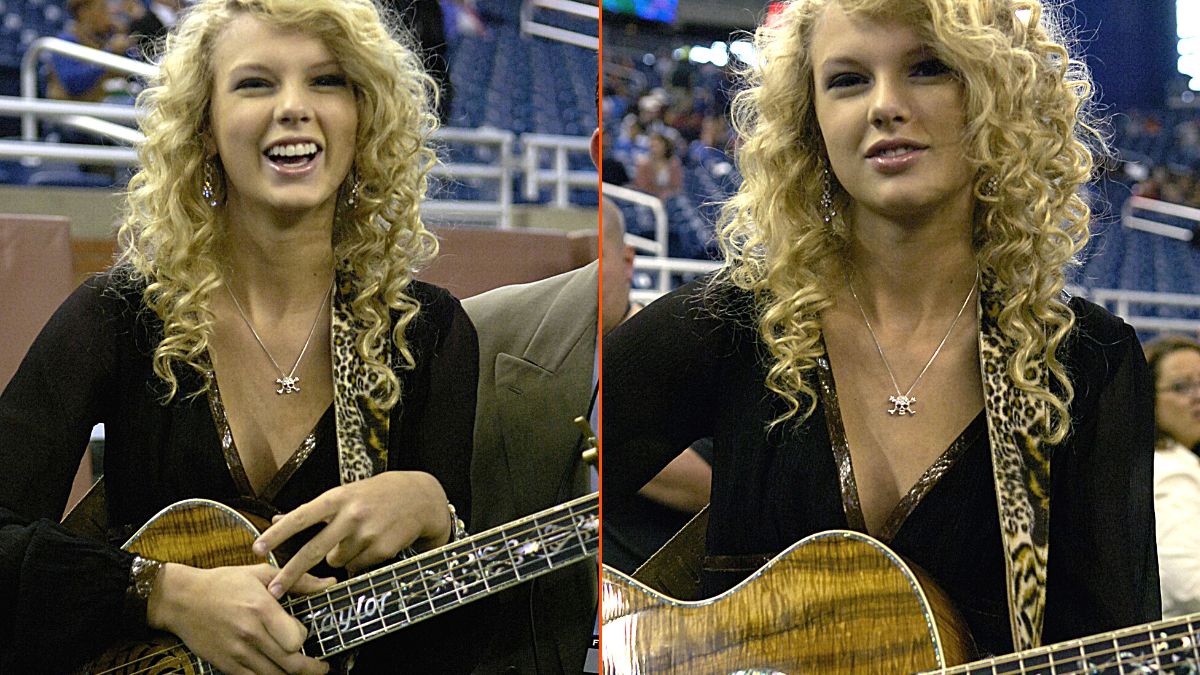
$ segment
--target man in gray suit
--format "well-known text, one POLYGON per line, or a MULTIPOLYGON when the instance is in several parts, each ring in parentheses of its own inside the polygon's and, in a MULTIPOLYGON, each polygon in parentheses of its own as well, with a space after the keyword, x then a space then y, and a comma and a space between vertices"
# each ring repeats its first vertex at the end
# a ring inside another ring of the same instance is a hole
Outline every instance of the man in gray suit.
MULTIPOLYGON (((597 332, 599 264, 593 264, 534 283, 502 287, 463 301, 464 306, 479 334, 480 370, 472 471, 472 528, 478 531, 507 522, 591 491, 588 466, 581 460, 582 433, 572 420, 588 416, 592 400, 597 332)), ((596 615, 597 565, 587 560, 498 595, 490 604, 498 630, 477 673, 580 673, 589 644, 596 615)))

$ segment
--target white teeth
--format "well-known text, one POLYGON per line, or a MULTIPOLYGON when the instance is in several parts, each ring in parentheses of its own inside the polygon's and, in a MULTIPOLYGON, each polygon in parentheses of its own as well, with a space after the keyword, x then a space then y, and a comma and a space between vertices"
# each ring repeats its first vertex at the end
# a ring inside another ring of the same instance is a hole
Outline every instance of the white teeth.
POLYGON ((319 147, 314 143, 301 143, 299 144, 276 145, 268 149, 266 154, 271 157, 288 157, 295 156, 312 155, 317 153, 319 147))
POLYGON ((915 150, 916 148, 905 146, 886 149, 878 153, 877 156, 888 157, 895 157, 915 150))

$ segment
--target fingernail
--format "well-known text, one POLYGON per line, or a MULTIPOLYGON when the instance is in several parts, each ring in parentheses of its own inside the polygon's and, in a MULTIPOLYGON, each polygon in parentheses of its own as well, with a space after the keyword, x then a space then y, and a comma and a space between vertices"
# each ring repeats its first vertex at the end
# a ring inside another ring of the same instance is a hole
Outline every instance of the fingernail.
POLYGON ((268 589, 271 594, 277 599, 281 597, 283 593, 282 585, 278 582, 274 582, 270 584, 268 589))
POLYGON ((252 551, 256 554, 260 556, 265 556, 267 553, 267 548, 266 544, 261 541, 256 541, 252 546, 252 551))

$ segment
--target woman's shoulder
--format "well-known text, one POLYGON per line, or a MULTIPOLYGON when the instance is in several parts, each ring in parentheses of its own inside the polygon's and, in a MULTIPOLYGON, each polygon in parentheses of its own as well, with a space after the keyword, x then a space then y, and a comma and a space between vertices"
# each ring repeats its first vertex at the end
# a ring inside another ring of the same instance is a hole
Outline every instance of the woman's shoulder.
POLYGON ((417 280, 413 280, 404 291, 420 304, 419 316, 423 316, 436 324, 452 321, 455 315, 462 312, 460 301, 449 291, 441 286, 417 280))
POLYGON ((1103 307, 1084 298, 1075 296, 1070 298, 1068 304, 1075 317, 1075 327, 1074 332, 1077 339, 1087 344, 1097 345, 1098 348, 1127 348, 1130 341, 1137 344, 1137 339, 1132 327, 1119 317, 1113 314, 1103 307))
POLYGON ((147 313, 143 300, 146 285, 145 281, 138 278, 129 267, 115 266, 104 271, 92 274, 83 281, 64 302, 59 311, 69 316, 78 316, 90 321, 99 319, 116 320, 124 319, 132 320, 144 317, 147 313))
POLYGON ((616 349, 637 351, 686 348, 728 356, 758 343, 757 306, 754 294, 718 277, 703 277, 662 296, 641 310, 605 337, 606 355, 610 344, 616 349))
POLYGON ((1072 297, 1068 304, 1075 317, 1075 325, 1060 354, 1069 376, 1074 383, 1077 399, 1089 399, 1117 379, 1139 392, 1146 387, 1149 376, 1141 345, 1133 328, 1122 319, 1101 306, 1082 298, 1072 297))

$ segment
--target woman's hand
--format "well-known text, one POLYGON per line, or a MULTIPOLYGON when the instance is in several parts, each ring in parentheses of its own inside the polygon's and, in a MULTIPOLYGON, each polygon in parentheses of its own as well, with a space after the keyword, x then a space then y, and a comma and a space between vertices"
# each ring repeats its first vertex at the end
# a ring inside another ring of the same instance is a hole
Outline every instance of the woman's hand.
MULTIPOLYGON (((153 628, 169 631, 181 639, 197 656, 213 664, 219 671, 232 675, 320 674, 328 671, 329 665, 300 653, 306 637, 306 629, 301 622, 287 613, 266 589, 277 570, 268 564, 210 569, 200 569, 168 562, 159 574, 147 605, 147 622, 153 628)), ((333 579, 321 579, 305 574, 298 579, 293 590, 302 593, 314 593, 333 584, 333 579)))
POLYGON ((450 537, 451 526, 445 493, 437 479, 428 473, 411 471, 388 471, 372 477, 334 488, 287 514, 275 517, 273 524, 258 538, 253 547, 254 552, 264 556, 287 539, 317 523, 327 524, 292 557, 269 584, 269 591, 277 598, 290 589, 302 575, 323 559, 331 566, 358 570, 392 559, 405 547, 414 546, 421 549, 432 548, 446 543, 450 537))

